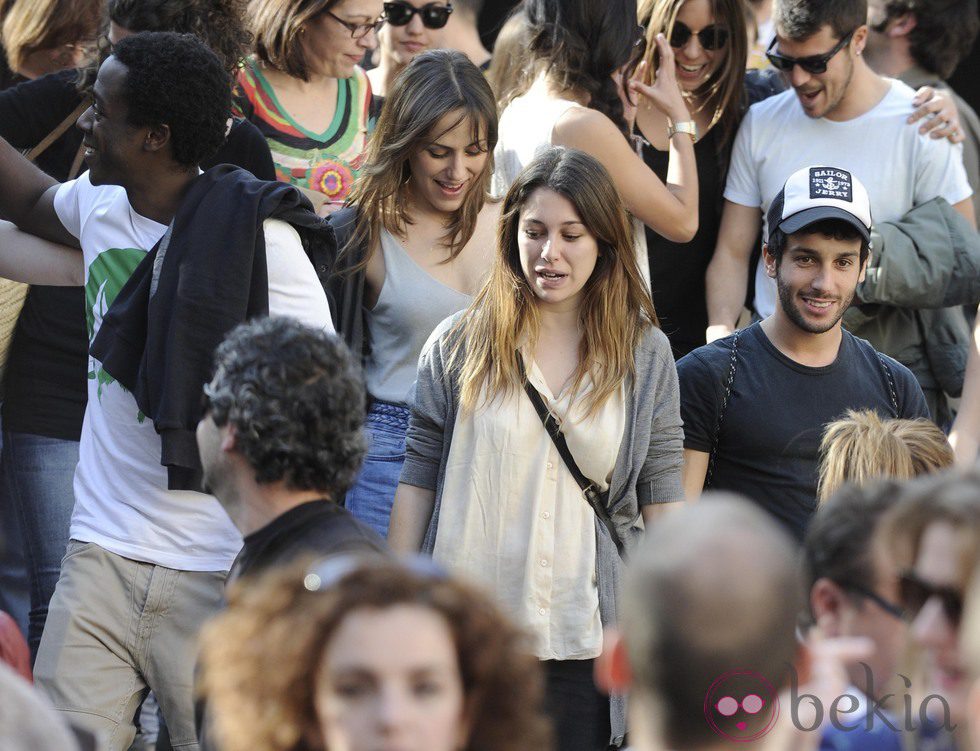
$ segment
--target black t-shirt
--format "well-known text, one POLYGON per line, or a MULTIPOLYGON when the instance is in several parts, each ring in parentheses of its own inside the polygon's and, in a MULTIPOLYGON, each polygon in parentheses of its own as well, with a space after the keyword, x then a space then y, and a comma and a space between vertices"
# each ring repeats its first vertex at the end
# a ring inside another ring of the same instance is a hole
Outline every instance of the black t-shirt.
MULTIPOLYGON (((84 292, 83 288, 31 286, 12 340, 4 377, 3 430, 67 440, 79 440, 87 396, 87 356, 88 344, 84 314, 84 292)), ((78 71, 65 71, 26 82, 0 93, 0 135, 17 149, 32 148, 59 125, 82 101, 76 87, 78 71)), ((202 166, 230 163, 245 168, 261 179, 275 180, 275 171, 267 144, 255 125, 236 119, 225 143, 214 157, 202 166)), ((81 130, 72 126, 37 159, 37 165, 57 180, 65 181, 82 140, 81 130)))
POLYGON ((376 532, 359 521, 347 510, 330 501, 318 500, 302 504, 281 515, 264 527, 245 537, 243 547, 236 559, 229 574, 228 581, 233 581, 244 575, 254 575, 272 566, 282 565, 305 555, 325 556, 346 553, 383 553, 387 550, 385 542, 376 532))
POLYGON ((884 417, 929 418, 927 405, 916 379, 906 367, 884 355, 884 363, 872 346, 844 330, 837 359, 827 367, 807 367, 789 359, 772 344, 758 323, 739 332, 735 375, 720 431, 716 428, 729 374, 734 335, 697 349, 677 362, 686 448, 710 454, 716 433, 718 438, 711 489, 735 491, 749 497, 767 510, 797 538, 802 539, 808 521, 815 509, 819 446, 824 427, 851 409, 873 409, 884 417), (888 372, 894 387, 898 410, 893 409, 888 372))
MULTIPOLYGON (((678 243, 668 240, 647 226, 646 237, 653 299, 661 327, 671 344, 675 359, 704 344, 707 321, 705 274, 716 244, 720 220, 719 201, 721 186, 718 149, 719 127, 714 127, 695 146, 699 194, 699 225, 695 236, 688 243, 678 243)), ((661 151, 644 142, 641 153, 645 162, 665 183, 668 171, 669 152, 661 151)))

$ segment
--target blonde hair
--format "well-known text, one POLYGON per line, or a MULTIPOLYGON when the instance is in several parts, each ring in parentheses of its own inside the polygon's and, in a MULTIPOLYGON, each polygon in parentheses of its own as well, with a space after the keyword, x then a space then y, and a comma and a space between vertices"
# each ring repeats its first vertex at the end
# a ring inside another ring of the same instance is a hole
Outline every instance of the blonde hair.
POLYGON ((495 95, 498 107, 502 111, 520 89, 528 61, 527 44, 530 37, 526 18, 522 6, 518 5, 501 28, 494 44, 490 64, 486 72, 486 77, 495 95))
POLYGON ((637 263, 632 227, 621 200, 608 172, 596 159, 578 150, 553 147, 539 154, 518 176, 505 197, 499 224, 497 247, 490 277, 450 335, 457 338, 450 348, 449 369, 459 368, 461 410, 475 409, 485 386, 487 404, 499 393, 508 393, 521 383, 517 358, 518 344, 536 341, 540 326, 537 299, 523 271, 518 242, 520 213, 534 191, 544 188, 552 190, 569 200, 600 247, 595 269, 586 284, 580 314, 583 336, 572 387, 574 394, 588 373, 594 385, 585 402, 586 416, 594 416, 610 396, 635 372, 635 351, 645 327, 658 324, 653 303, 643 283, 637 263))
POLYGON ((883 419, 873 410, 848 410, 845 417, 826 426, 820 447, 821 460, 818 484, 818 501, 822 503, 847 482, 863 485, 872 479, 884 477, 905 480, 950 466, 954 463, 952 450, 943 432, 932 422, 923 418, 915 419, 883 419))
MULTIPOLYGON (((744 9, 741 0, 711 0, 712 12, 716 23, 729 31, 728 43, 714 54, 724 56, 723 61, 694 94, 710 117, 710 127, 719 124, 723 133, 718 145, 724 149, 733 139, 742 115, 745 71, 748 52, 748 43, 744 9)), ((646 47, 647 77, 649 83, 654 80, 656 69, 654 58, 657 34, 662 33, 670 41, 678 13, 687 0, 640 0, 638 4, 638 22, 646 31, 646 47)))
POLYGON ((102 0, 9 0, 2 7, 3 18, 1 35, 9 67, 15 72, 20 72, 26 63, 28 56, 35 52, 71 45, 94 43, 104 18, 104 10, 102 0))
POLYGON ((358 248, 367 248, 363 258, 346 270, 343 260, 338 264, 343 271, 359 270, 366 266, 377 245, 382 227, 394 234, 402 234, 412 222, 406 210, 405 187, 411 176, 409 158, 443 134, 431 132, 446 114, 458 113, 456 124, 469 121, 473 138, 484 146, 488 156, 482 174, 476 177, 447 228, 448 262, 458 255, 474 233, 479 215, 488 194, 493 170, 492 154, 497 142, 497 113, 492 91, 481 71, 463 54, 456 50, 429 50, 415 57, 397 77, 366 150, 364 166, 346 202, 358 208, 356 224, 350 240, 342 250, 342 258, 351 258, 358 248))

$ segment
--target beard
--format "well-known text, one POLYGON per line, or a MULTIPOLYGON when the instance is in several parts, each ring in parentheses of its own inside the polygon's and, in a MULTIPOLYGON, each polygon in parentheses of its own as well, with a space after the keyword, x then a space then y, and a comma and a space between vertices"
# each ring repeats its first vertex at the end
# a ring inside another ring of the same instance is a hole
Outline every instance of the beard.
MULTIPOLYGON (((851 290, 850 294, 845 297, 838 298, 839 306, 837 315, 830 321, 814 322, 809 321, 797 306, 800 295, 783 282, 777 270, 776 280, 779 303, 787 318, 798 328, 808 333, 815 334, 822 334, 833 328, 841 319, 844 313, 853 301, 855 290, 851 290)), ((818 293, 812 297, 822 297, 818 293)))

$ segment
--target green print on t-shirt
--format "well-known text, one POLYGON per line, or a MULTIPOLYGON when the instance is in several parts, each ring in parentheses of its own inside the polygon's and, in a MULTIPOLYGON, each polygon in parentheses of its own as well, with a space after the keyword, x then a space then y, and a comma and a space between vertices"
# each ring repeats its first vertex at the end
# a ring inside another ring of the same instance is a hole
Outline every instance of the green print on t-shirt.
MULTIPOLYGON (((87 280, 85 286, 85 311, 88 337, 91 343, 109 307, 133 272, 146 255, 146 251, 134 248, 117 248, 103 251, 89 267, 87 280)), ((102 387, 115 381, 112 377, 90 356, 88 378, 98 380, 98 394, 101 399, 102 387)))

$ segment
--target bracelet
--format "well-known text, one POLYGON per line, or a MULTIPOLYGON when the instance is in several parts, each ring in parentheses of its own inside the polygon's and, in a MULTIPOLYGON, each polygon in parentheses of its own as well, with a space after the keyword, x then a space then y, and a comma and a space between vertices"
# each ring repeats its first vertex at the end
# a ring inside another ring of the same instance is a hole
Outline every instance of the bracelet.
POLYGON ((698 137, 697 126, 694 121, 682 121, 670 124, 667 130, 668 142, 675 134, 682 133, 689 135, 691 138, 692 142, 696 142, 698 137))

